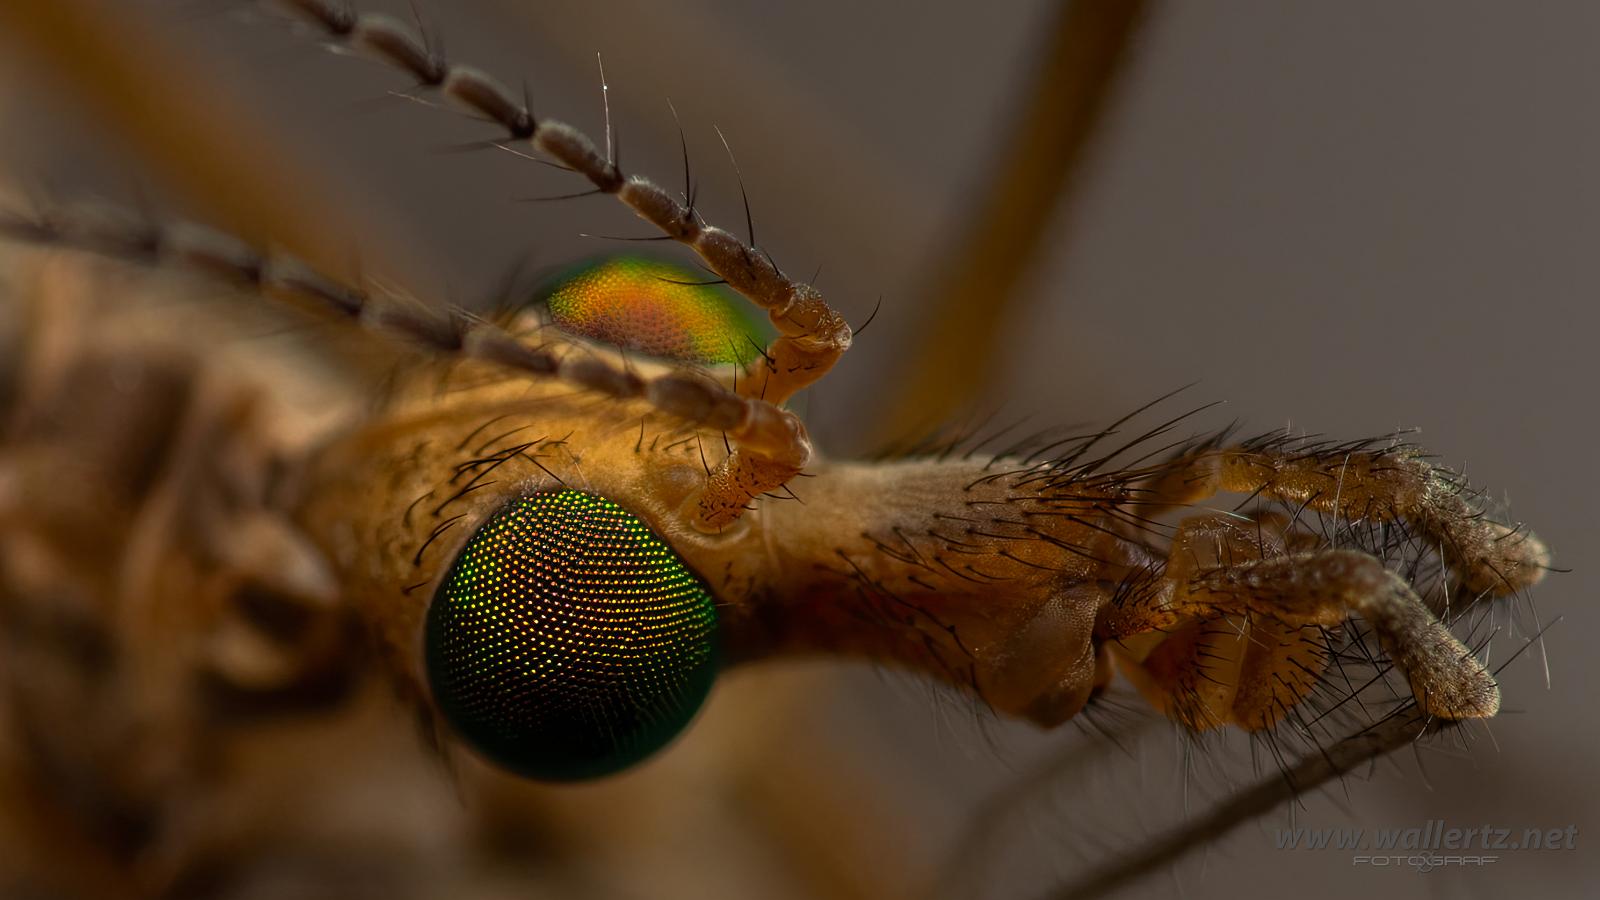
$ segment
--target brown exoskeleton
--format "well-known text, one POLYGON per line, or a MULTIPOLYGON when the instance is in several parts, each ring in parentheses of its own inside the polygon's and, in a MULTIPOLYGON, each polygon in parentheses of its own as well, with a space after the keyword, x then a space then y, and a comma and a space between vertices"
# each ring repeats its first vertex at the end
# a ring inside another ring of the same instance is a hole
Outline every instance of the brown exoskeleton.
POLYGON ((1530 533, 1482 515, 1462 482, 1398 442, 1319 443, 1276 434, 1239 442, 1225 434, 1167 443, 1171 422, 1128 438, 1113 428, 980 455, 955 453, 875 463, 826 460, 786 402, 825 375, 851 344, 851 328, 814 288, 789 278, 759 249, 702 221, 688 199, 627 172, 577 129, 540 117, 486 75, 445 61, 406 30, 319 0, 295 2, 329 40, 377 54, 554 160, 697 254, 709 270, 768 314, 779 336, 743 371, 705 371, 636 358, 557 332, 527 313, 501 317, 437 309, 375 287, 339 284, 280 257, 198 231, 61 213, 19 214, 7 227, 14 238, 193 269, 363 327, 356 365, 383 372, 380 390, 318 391, 317 380, 362 382, 350 373, 276 373, 249 342, 208 346, 209 323, 176 330, 171 309, 154 319, 128 300, 141 276, 68 258, 9 251, 7 417, 0 471, 6 710, 16 723, 0 771, 15 848, 88 847, 90 852, 11 863, 24 884, 83 894, 193 890, 212 854, 249 839, 250 824, 225 823, 220 758, 249 753, 251 719, 274 707, 305 711, 342 702, 357 673, 377 667, 448 744, 420 647, 428 613, 453 562, 480 525, 515 498, 568 487, 612 500, 640 518, 715 596, 728 663, 819 653, 887 662, 966 689, 998 713, 1054 727, 1072 718, 1121 671, 1161 711, 1189 728, 1272 729, 1309 701, 1338 655, 1353 616, 1374 632, 1415 700, 1386 711, 1378 725, 1315 760, 1304 787, 1440 723, 1495 715, 1501 698, 1493 678, 1385 554, 1412 541, 1440 555, 1444 583, 1469 600, 1517 593, 1541 579, 1549 554, 1530 533), (1302 521, 1302 514, 1382 531, 1382 539, 1340 543, 1302 521), (1233 513, 1202 506, 1222 492, 1260 501, 1233 513), (70 709, 94 720, 92 729, 63 725, 70 709))

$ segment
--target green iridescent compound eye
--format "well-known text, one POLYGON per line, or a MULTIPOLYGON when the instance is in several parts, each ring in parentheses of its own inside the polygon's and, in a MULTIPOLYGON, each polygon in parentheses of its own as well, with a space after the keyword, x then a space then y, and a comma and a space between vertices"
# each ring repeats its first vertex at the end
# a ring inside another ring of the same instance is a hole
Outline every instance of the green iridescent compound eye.
POLYGON ((639 519, 605 498, 571 489, 525 496, 495 515, 474 534, 448 572, 426 619, 426 665, 435 701, 449 723, 485 756, 514 772, 542 780, 573 780, 600 776, 628 768, 664 746, 688 724, 708 694, 717 666, 717 621, 713 596, 676 554, 639 519))
POLYGON ((752 316, 748 303, 721 284, 707 283, 716 277, 656 260, 617 256, 585 265, 564 274, 542 296, 554 325, 563 331, 656 357, 700 364, 743 363, 754 357, 772 330, 752 316))

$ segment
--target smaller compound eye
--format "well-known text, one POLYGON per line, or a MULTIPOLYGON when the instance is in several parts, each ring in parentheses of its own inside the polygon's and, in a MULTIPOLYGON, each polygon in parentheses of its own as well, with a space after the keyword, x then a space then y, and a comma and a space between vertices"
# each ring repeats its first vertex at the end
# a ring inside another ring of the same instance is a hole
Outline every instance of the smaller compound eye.
POLYGON ((717 666, 715 603, 710 593, 675 553, 639 519, 605 498, 571 489, 525 496, 495 515, 474 534, 450 568, 428 612, 425 629, 427 674, 436 704, 455 730, 488 758, 517 773, 543 780, 573 780, 610 774, 633 765, 667 744, 688 724, 708 694, 717 666))
POLYGON ((663 359, 699 364, 743 363, 754 357, 770 331, 751 316, 746 302, 716 282, 715 276, 647 258, 615 257, 591 263, 563 275, 541 295, 555 327, 569 333, 663 359))

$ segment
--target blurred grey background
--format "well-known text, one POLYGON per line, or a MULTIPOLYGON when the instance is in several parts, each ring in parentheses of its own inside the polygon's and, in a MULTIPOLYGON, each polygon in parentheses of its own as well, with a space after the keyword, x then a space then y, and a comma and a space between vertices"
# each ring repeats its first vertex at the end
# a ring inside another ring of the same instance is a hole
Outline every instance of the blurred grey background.
MULTIPOLYGON (((1594 786, 1600 727, 1590 683, 1600 676, 1587 636, 1598 632, 1595 460, 1600 218, 1600 7, 1582 2, 1236 3, 1160 4, 1149 21, 1075 195, 1058 211, 1018 301, 1006 309, 1002 358, 970 375, 984 384, 982 407, 1054 422, 1104 421, 1197 378, 1186 398, 1228 401, 1199 424, 1284 425, 1346 438, 1420 427, 1419 439, 1534 526, 1572 573, 1553 576, 1536 594, 1550 672, 1536 647, 1503 673, 1506 713, 1473 732, 1474 744, 1406 755, 1239 832, 1129 892, 1128 896, 1588 897, 1600 888, 1600 792, 1594 786), (1275 851, 1271 833, 1291 821, 1306 826, 1578 826, 1577 851, 1507 853, 1494 866, 1426 872, 1353 868, 1347 853, 1275 851)), ((791 274, 810 275, 857 324, 883 299, 882 312, 839 369, 808 401, 813 430, 825 452, 861 451, 875 396, 887 390, 919 322, 918 277, 968 210, 1026 79, 1052 2, 900 4, 458 0, 421 6, 451 56, 527 84, 534 110, 604 133, 598 53, 626 166, 676 187, 682 167, 669 97, 681 118, 707 218, 737 230, 744 216, 717 125, 737 155, 761 242, 791 274)), ((643 227, 601 197, 554 205, 512 202, 574 189, 564 175, 499 151, 443 152, 493 132, 460 116, 387 95, 407 87, 384 67, 325 54, 250 3, 130 1, 167 43, 195 56, 240 105, 230 113, 272 137, 271 154, 318 179, 307 214, 333 209, 351 224, 341 256, 377 261, 382 275, 428 297, 483 298, 522 254, 546 264, 619 247, 581 234, 644 235, 643 227)), ((1051 736, 992 720, 891 675, 806 673, 810 725, 841 734, 904 814, 892 841, 930 871, 966 865, 951 843, 989 794, 1037 764, 1095 745, 1071 728, 1051 736)), ((1154 832, 1209 788, 1198 776, 1188 799, 1161 737, 1150 748, 1052 783, 1018 805, 987 878, 993 896, 1035 896, 1110 846, 1154 832)), ((161 180, 78 110, 46 67, 18 56, 9 60, 0 157, 12 170, 117 196, 162 195, 161 180)), ((763 674, 739 673, 718 693, 710 722, 742 692, 760 698, 763 674)), ((1525 608, 1492 645, 1493 661, 1510 656, 1534 624, 1525 608)), ((366 4, 409 19, 406 3, 366 4)))

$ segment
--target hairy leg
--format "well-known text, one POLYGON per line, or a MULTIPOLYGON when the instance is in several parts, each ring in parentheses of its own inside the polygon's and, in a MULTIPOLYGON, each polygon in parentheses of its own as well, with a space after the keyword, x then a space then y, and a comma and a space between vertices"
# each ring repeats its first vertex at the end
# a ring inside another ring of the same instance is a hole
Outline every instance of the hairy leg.
MULTIPOLYGON (((1370 623, 1426 713, 1448 719, 1489 717, 1499 710, 1499 694, 1494 679, 1428 607, 1409 583, 1372 555, 1353 549, 1329 548, 1275 514, 1247 518, 1220 514, 1187 518, 1177 530, 1166 563, 1155 572, 1146 589, 1124 592, 1100 620, 1097 636, 1116 642, 1130 675, 1157 704, 1197 728, 1234 723, 1251 730, 1269 727, 1313 689, 1329 655, 1323 629, 1336 627, 1354 613, 1370 623)), ((1338 446, 1301 445, 1276 436, 1229 447, 1203 446, 1145 471, 1131 495, 1147 513, 1199 502, 1221 492, 1243 493, 1341 519, 1401 524, 1439 552, 1455 580, 1471 597, 1504 595, 1536 583, 1548 568, 1548 551, 1531 533, 1486 518, 1458 478, 1425 462, 1410 448, 1375 449, 1369 444, 1338 446)))
POLYGON ((1443 554, 1463 587, 1472 595, 1505 596, 1537 584, 1548 570, 1550 556, 1544 544, 1526 529, 1490 520, 1474 503, 1478 499, 1454 473, 1429 463, 1411 446, 1375 449, 1371 442, 1342 445, 1309 444, 1274 435, 1228 447, 1205 446, 1150 470, 1139 492, 1141 504, 1159 507, 1196 503, 1222 492, 1242 493, 1287 503, 1349 521, 1402 522, 1443 554))

